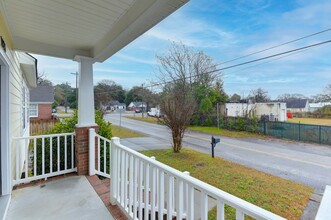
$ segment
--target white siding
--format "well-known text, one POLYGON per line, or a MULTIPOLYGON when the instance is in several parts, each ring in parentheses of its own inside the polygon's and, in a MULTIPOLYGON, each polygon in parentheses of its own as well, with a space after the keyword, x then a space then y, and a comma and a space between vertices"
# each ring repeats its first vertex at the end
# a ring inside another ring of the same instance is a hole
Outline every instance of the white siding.
MULTIPOLYGON (((10 39, 7 37, 8 35, 4 26, 0 24, 0 35, 3 36, 7 46, 6 52, 0 47, 0 51, 5 59, 8 63, 9 71, 9 114, 10 132, 9 130, 10 138, 11 160, 11 177, 15 176, 16 147, 14 141, 12 141, 12 137, 19 137, 29 135, 29 122, 27 121, 25 129, 23 129, 22 108, 22 98, 23 93, 22 90, 25 80, 22 72, 20 66, 18 59, 18 52, 11 50, 10 45, 10 39)), ((27 89, 26 95, 29 100, 29 93, 27 89)), ((23 145, 22 151, 25 147, 23 145)), ((0 22, 1 24, 1 17, 0 22)))
POLYGON ((227 112, 227 116, 232 117, 243 117, 247 116, 249 117, 256 116, 259 118, 263 115, 273 115, 276 120, 281 121, 286 121, 287 119, 286 114, 287 110, 286 107, 286 103, 257 103, 253 104, 241 103, 226 103, 225 108, 225 115, 227 112))

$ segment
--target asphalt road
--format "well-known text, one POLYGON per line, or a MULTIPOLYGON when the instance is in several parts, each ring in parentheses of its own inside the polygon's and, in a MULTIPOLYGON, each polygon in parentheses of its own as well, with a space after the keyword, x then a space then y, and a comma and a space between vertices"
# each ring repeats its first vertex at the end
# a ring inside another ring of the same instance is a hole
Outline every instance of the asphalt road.
MULTIPOLYGON (((314 187, 317 194, 322 194, 326 185, 331 185, 331 147, 322 145, 301 143, 297 142, 290 142, 276 139, 264 140, 248 138, 244 139, 221 137, 221 142, 215 147, 215 155, 231 161, 245 165, 267 173, 314 187)), ((171 148, 171 136, 167 127, 160 125, 143 122, 122 117, 121 120, 121 126, 146 134, 149 137, 124 139, 121 142, 125 145, 136 150, 171 148)), ((183 145, 205 153, 210 153, 210 149, 211 135, 196 132, 188 131, 184 138, 183 145)), ((116 125, 120 124, 120 118, 119 114, 110 114, 105 116, 105 119, 116 125)))

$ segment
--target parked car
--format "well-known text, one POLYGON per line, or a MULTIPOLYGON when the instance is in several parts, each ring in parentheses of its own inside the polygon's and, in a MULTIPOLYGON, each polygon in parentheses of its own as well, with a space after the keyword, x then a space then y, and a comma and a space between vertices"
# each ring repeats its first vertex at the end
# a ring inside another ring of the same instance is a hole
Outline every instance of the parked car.
POLYGON ((139 109, 135 109, 135 113, 141 113, 141 110, 139 109))
POLYGON ((148 113, 147 111, 148 116, 153 117, 158 117, 156 118, 160 117, 160 110, 156 108, 151 108, 151 109, 148 113))

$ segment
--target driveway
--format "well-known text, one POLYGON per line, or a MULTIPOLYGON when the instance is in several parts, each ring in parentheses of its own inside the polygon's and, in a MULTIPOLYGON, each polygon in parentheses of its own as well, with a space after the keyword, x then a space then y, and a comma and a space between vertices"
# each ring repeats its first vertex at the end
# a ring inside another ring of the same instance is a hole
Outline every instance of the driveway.
MULTIPOLYGON (((250 138, 244 139, 221 137, 221 142, 215 147, 215 155, 231 161, 245 165, 270 174, 311 186, 315 188, 315 193, 320 194, 324 192, 325 185, 331 185, 331 147, 314 144, 310 144, 284 141, 275 139, 265 140, 250 138)), ((167 127, 160 125, 143 122, 126 118, 122 113, 121 126, 143 133, 149 136, 144 138, 137 138, 122 140, 123 144, 136 150, 171 148, 171 136, 167 127)), ((210 153, 210 147, 211 135, 190 131, 188 131, 184 138, 184 146, 189 147, 195 150, 206 153, 210 153)), ((111 122, 116 125, 119 125, 120 115, 116 114, 110 114, 105 116, 106 120, 111 122)))

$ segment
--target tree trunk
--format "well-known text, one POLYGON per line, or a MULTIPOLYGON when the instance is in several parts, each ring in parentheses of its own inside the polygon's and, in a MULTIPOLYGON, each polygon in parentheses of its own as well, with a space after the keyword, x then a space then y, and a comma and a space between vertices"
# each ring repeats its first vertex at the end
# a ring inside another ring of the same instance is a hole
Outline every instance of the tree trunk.
POLYGON ((175 153, 179 153, 182 147, 182 136, 180 132, 173 132, 172 136, 173 138, 173 150, 175 153))

